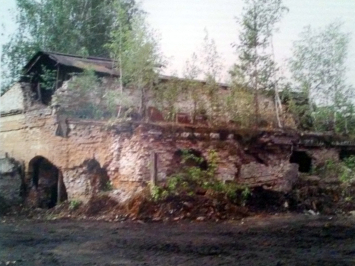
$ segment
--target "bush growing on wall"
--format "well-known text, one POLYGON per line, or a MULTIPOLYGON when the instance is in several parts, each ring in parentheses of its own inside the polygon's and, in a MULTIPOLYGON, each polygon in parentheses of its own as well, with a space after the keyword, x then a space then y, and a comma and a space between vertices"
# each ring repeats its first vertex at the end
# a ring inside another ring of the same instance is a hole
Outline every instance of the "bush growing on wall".
POLYGON ((226 183, 216 178, 216 173, 218 165, 218 158, 217 153, 213 150, 209 150, 208 161, 208 166, 206 170, 201 167, 204 161, 204 158, 195 155, 188 150, 183 150, 181 163, 182 169, 168 178, 166 183, 160 186, 155 186, 151 188, 151 195, 153 200, 163 200, 170 196, 181 196, 179 195, 195 196, 200 193, 203 192, 210 195, 211 197, 222 196, 226 199, 236 204, 244 205, 250 194, 249 188, 244 186, 239 185, 233 182, 229 183, 226 183))
POLYGON ((65 86, 64 86, 55 93, 52 98, 52 106, 57 104, 60 108, 60 112, 65 114, 71 117, 83 119, 108 119, 117 116, 117 107, 116 102, 117 96, 110 86, 102 85, 102 79, 96 76, 95 72, 92 70, 83 70, 85 71, 72 77, 65 86))

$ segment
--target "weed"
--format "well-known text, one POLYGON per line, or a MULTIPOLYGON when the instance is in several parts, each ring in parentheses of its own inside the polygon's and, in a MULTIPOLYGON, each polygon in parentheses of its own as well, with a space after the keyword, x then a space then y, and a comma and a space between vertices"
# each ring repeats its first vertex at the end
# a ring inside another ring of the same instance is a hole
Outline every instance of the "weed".
POLYGON ((82 203, 80 200, 72 200, 71 202, 70 200, 69 206, 69 210, 77 210, 80 206, 82 203))
POLYGON ((152 200, 154 201, 158 201, 164 199, 168 196, 167 193, 165 193, 162 187, 156 186, 151 186, 150 191, 152 200))
POLYGON ((103 191, 108 192, 113 190, 113 185, 111 181, 109 181, 111 180, 107 181, 103 187, 103 191))

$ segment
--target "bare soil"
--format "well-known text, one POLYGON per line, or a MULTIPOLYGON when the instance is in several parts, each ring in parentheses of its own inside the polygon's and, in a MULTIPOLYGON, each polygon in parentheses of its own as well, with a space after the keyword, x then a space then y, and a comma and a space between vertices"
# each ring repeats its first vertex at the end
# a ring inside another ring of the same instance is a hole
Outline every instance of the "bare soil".
POLYGON ((50 221, 2 217, 0 225, 0 265, 44 265, 48 266, 61 265, 79 266, 86 265, 155 265, 273 265, 277 266, 286 265, 355 265, 355 217, 308 216, 299 214, 284 214, 249 218, 237 221, 213 222, 192 222, 186 221, 159 223, 136 221, 117 222, 60 220, 50 221))

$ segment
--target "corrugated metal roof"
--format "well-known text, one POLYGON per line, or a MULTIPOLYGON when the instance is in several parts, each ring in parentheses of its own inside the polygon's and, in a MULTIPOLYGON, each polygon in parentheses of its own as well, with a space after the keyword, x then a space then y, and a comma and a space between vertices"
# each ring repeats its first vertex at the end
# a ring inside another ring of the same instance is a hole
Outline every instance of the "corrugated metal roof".
POLYGON ((93 57, 84 57, 73 55, 59 53, 51 52, 46 52, 40 51, 34 56, 24 68, 24 73, 28 73, 31 69, 41 57, 46 56, 53 60, 58 64, 71 67, 75 67, 79 69, 91 69, 97 72, 112 75, 118 76, 120 74, 114 70, 114 61, 110 59, 105 58, 93 57))
POLYGON ((118 75, 118 72, 113 69, 114 65, 112 60, 100 58, 87 57, 87 58, 68 55, 59 54, 55 53, 48 53, 49 57, 54 60, 58 62, 58 63, 66 66, 70 66, 82 69, 91 69, 95 71, 96 72, 104 73, 112 75, 118 75))

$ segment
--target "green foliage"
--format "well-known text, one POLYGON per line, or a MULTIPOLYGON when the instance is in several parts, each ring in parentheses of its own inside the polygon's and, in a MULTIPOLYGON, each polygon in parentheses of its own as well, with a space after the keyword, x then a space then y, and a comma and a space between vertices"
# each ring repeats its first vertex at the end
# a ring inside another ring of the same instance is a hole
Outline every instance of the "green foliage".
POLYGON ((157 201, 165 199, 167 197, 166 192, 167 194, 166 189, 165 191, 162 187, 156 186, 151 186, 151 190, 150 191, 152 200, 155 201, 157 201))
POLYGON ((342 159, 344 160, 342 161, 335 161, 330 159, 326 161, 324 165, 315 169, 314 168, 314 173, 321 176, 322 177, 338 177, 340 181, 344 183, 348 183, 353 180, 355 179, 355 156, 351 156, 347 158, 342 159))
POLYGON ((103 187, 103 191, 108 192, 113 190, 113 185, 111 181, 110 180, 106 182, 103 187))
MULTIPOLYGON (((341 24, 336 22, 329 25, 323 29, 315 30, 309 26, 305 28, 301 35, 299 40, 294 43, 293 52, 293 56, 289 61, 289 66, 291 71, 293 83, 293 90, 302 93, 308 101, 308 106, 304 105, 300 113, 312 118, 312 125, 314 130, 321 131, 332 131, 340 133, 349 133, 352 129, 348 126, 353 123, 353 104, 349 99, 352 95, 352 88, 346 84, 346 67, 345 65, 349 40, 349 35, 341 31, 341 24)), ((298 120, 302 121, 302 115, 298 120)))
POLYGON ((343 167, 341 172, 340 179, 342 182, 347 183, 354 179, 355 177, 355 156, 351 156, 349 157, 344 159, 344 160, 342 163, 343 167))
POLYGON ((57 72, 58 71, 49 69, 43 65, 42 68, 42 73, 40 77, 42 81, 41 84, 41 88, 43 88, 47 90, 53 90, 53 92, 56 88, 57 72))
POLYGON ((234 123, 240 127, 248 128, 248 127, 252 126, 253 116, 254 118, 253 105, 253 96, 251 92, 237 85, 234 85, 231 90, 231 94, 227 97, 226 102, 226 112, 231 115, 231 119, 234 123))
POLYGON ((174 121, 176 113, 178 112, 176 105, 177 100, 182 97, 183 93, 183 85, 181 81, 177 78, 172 78, 172 79, 162 83, 155 87, 154 93, 154 97, 156 105, 157 105, 158 109, 162 110, 164 114, 167 121, 174 121))
POLYGON ((201 169, 200 165, 204 162, 204 159, 193 154, 188 150, 183 150, 181 163, 182 169, 168 178, 166 184, 159 186, 155 186, 151 188, 151 196, 154 201, 163 200, 170 196, 186 195, 193 196, 200 191, 209 191, 211 196, 216 196, 221 195, 233 202, 241 205, 245 204, 246 200, 250 195, 250 191, 248 187, 242 186, 232 182, 224 182, 215 178, 218 165, 218 158, 217 154, 214 150, 210 150, 208 157, 209 164, 207 169, 201 169))
POLYGON ((201 72, 203 73, 204 79, 209 85, 213 84, 220 81, 221 77, 221 72, 223 68, 222 59, 220 55, 217 50, 217 46, 216 45, 215 40, 210 38, 207 30, 205 28, 204 32, 205 34, 202 45, 202 49, 199 56, 201 61, 200 63, 201 65, 201 72))
POLYGON ((61 112, 71 117, 85 119, 99 119, 108 118, 116 116, 116 111, 112 103, 111 104, 112 99, 108 98, 106 91, 111 88, 102 86, 102 82, 100 78, 98 78, 93 70, 85 70, 84 72, 76 75, 70 80, 68 82, 67 92, 56 93, 52 98, 52 104, 55 103, 61 107, 61 112))
POLYGON ((186 96, 186 100, 189 100, 192 104, 191 112, 193 123, 197 115, 200 111, 205 109, 205 101, 204 97, 206 94, 201 83, 197 81, 198 78, 202 71, 200 67, 198 57, 196 53, 193 53, 190 59, 185 62, 183 73, 185 79, 183 83, 184 91, 186 96))
POLYGON ((275 72, 276 70, 275 63, 272 57, 273 52, 272 41, 272 37, 275 30, 276 23, 280 21, 287 8, 282 5, 282 0, 273 0, 269 1, 259 0, 244 0, 244 7, 242 17, 238 20, 241 30, 239 37, 239 44, 235 45, 238 55, 239 60, 231 72, 232 77, 240 86, 247 88, 252 88, 254 92, 255 121, 255 125, 258 125, 260 112, 259 107, 259 90, 267 90, 275 86, 275 72))
POLYGON ((354 196, 352 192, 353 181, 355 180, 355 156, 349 156, 351 157, 345 158, 341 161, 327 160, 324 165, 313 170, 314 174, 318 175, 323 178, 337 178, 341 181, 342 185, 341 184, 342 194, 343 200, 348 201, 352 201, 354 196))
POLYGON ((324 164, 320 167, 313 169, 313 173, 317 175, 319 175, 324 178, 329 177, 337 177, 341 175, 342 169, 342 164, 333 160, 329 159, 330 160, 326 160, 324 164))
MULTIPOLYGON (((109 52, 105 45, 109 40, 111 29, 118 15, 113 10, 113 1, 109 0, 43 0, 39 1, 27 0, 16 0, 17 10, 18 15, 16 17, 17 30, 11 37, 10 41, 3 46, 3 54, 2 61, 5 65, 4 69, 7 70, 4 74, 6 87, 21 75, 21 69, 28 61, 33 54, 39 50, 52 51, 85 56, 89 55, 94 56, 108 57, 109 52)), ((122 0, 122 7, 127 15, 129 25, 130 17, 137 11, 134 7, 135 0, 122 0)))
MULTIPOLYGON (((145 19, 145 14, 141 12, 135 12, 127 25, 126 14, 122 10, 121 1, 115 1, 115 10, 119 16, 111 32, 111 39, 106 46, 110 50, 111 56, 119 64, 115 66, 120 74, 120 88, 123 93, 123 86, 132 88, 140 93, 140 99, 138 104, 139 108, 139 113, 144 117, 146 110, 146 105, 148 101, 148 92, 152 90, 154 84, 157 80, 160 67, 163 63, 155 32, 149 29, 145 19)), ((139 10, 138 6, 135 8, 139 10)))
POLYGON ((69 203, 69 210, 73 211, 78 209, 82 204, 83 203, 79 200, 71 200, 69 203))
POLYGON ((305 92, 294 92, 292 91, 288 88, 282 92, 282 96, 283 100, 287 103, 287 112, 289 112, 293 117, 295 124, 298 129, 304 130, 308 130, 312 128, 313 126, 313 119, 310 107, 309 105, 308 96, 305 92))

